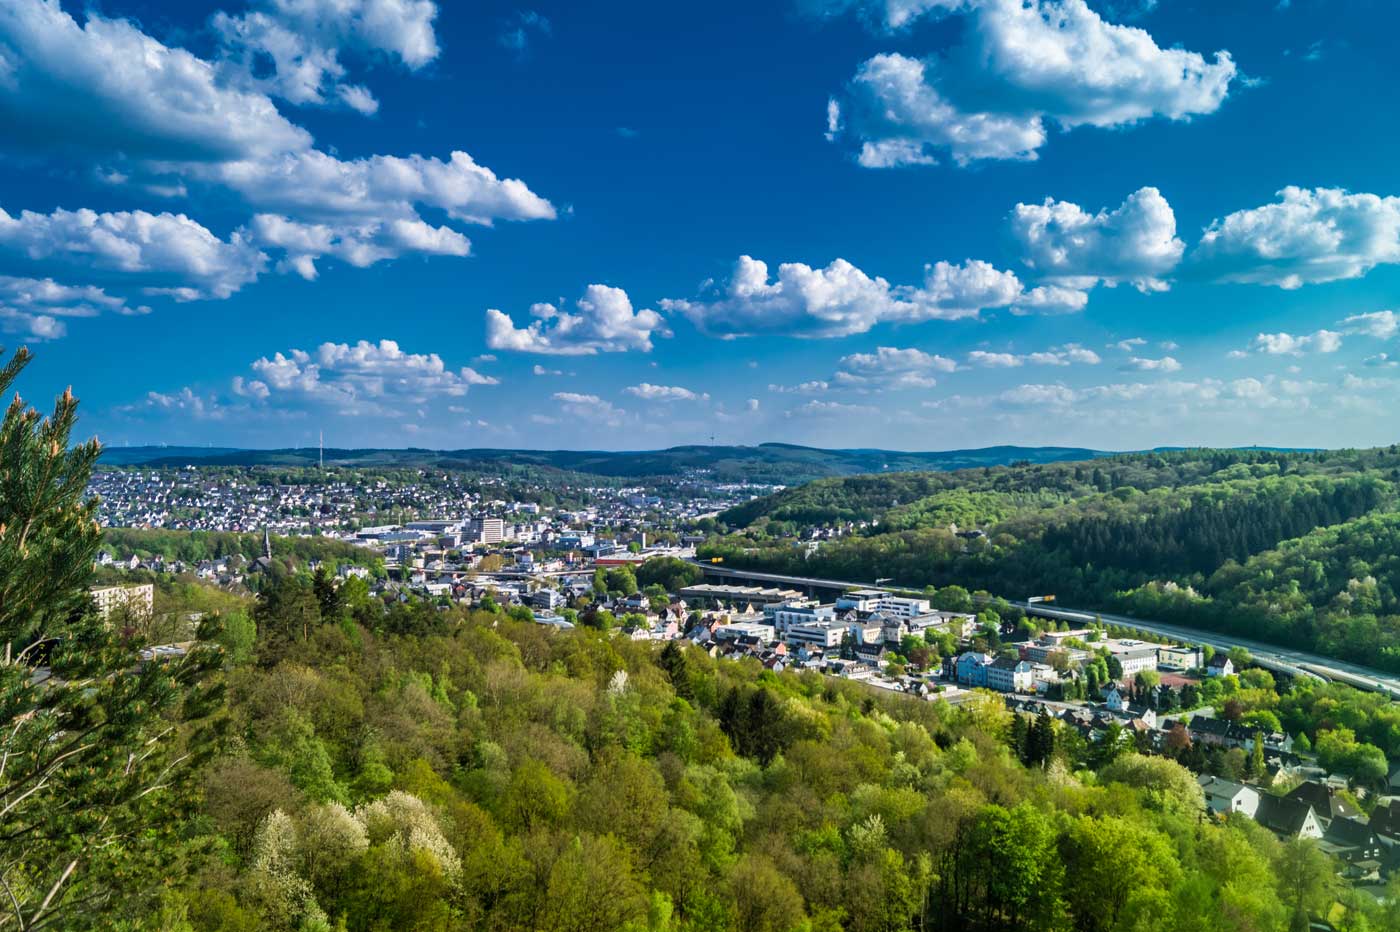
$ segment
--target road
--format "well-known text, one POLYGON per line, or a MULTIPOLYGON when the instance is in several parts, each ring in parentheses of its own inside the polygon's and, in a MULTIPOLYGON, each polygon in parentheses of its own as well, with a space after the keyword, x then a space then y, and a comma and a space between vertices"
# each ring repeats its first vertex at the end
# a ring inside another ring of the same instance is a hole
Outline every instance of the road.
POLYGON ((1239 646, 1247 649, 1259 666, 1296 675, 1308 675, 1341 682, 1362 689, 1384 693, 1392 698, 1400 698, 1400 676, 1371 668, 1289 648, 1284 648, 1249 639, 1172 624, 1144 620, 1106 613, 1011 601, 1031 614, 1074 622, 1092 621, 1096 617, 1109 624, 1133 628, 1190 643, 1208 644, 1220 651, 1239 646))
MULTIPOLYGON (((1393 699, 1400 699, 1400 676, 1361 665, 1248 639, 1182 626, 1105 613, 1034 603, 1010 601, 1031 614, 1080 623, 1098 618, 1109 624, 1133 628, 1189 643, 1208 644, 1220 651, 1240 646, 1248 650, 1259 665, 1275 671, 1336 681, 1364 690, 1383 693, 1393 699)), ((768 585, 779 584, 804 588, 843 590, 855 588, 892 589, 862 582, 791 576, 738 569, 695 561, 708 575, 735 580, 747 580, 768 585)))

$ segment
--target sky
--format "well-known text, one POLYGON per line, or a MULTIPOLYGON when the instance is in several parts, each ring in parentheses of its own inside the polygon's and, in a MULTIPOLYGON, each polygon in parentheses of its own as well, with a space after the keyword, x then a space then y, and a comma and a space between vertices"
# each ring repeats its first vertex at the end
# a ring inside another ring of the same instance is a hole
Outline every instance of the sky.
POLYGON ((1393 44, 1400 8, 1386 0, 728 0, 699 3, 434 2, 430 0, 0 1, 0 344, 36 354, 19 387, 40 408, 70 383, 82 402, 80 431, 111 444, 372 447, 653 449, 682 443, 760 443, 931 450, 1010 444, 1130 449, 1175 445, 1328 447, 1391 444, 1400 389, 1400 126, 1385 103, 1400 77, 1393 44))

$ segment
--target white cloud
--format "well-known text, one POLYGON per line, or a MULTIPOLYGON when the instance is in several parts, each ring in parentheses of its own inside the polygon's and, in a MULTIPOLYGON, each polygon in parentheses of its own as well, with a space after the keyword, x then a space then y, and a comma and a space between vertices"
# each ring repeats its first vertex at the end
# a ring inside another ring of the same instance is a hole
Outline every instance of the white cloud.
POLYGON ((1087 305, 1090 296, 1086 290, 1058 285, 1041 285, 1023 293, 1010 310, 1014 315, 1025 316, 1033 314, 1054 315, 1076 313, 1082 311, 1087 305))
POLYGON ((769 392, 780 394, 799 394, 808 395, 825 393, 830 387, 830 383, 825 380, 811 380, 793 385, 769 384, 767 388, 769 392))
POLYGON ((873 353, 860 353, 848 355, 840 359, 834 379, 839 384, 850 386, 873 386, 888 389, 932 388, 938 383, 934 374, 952 372, 958 367, 952 359, 911 348, 904 349, 882 345, 873 353))
POLYGON ((1385 368, 1393 368, 1400 365, 1400 360, 1397 360, 1392 354, 1386 353, 1380 353, 1366 358, 1363 363, 1366 367, 1385 368))
POLYGON ((1250 350, 1267 355, 1300 355, 1306 351, 1313 351, 1325 354, 1335 352, 1341 347, 1343 337, 1339 333, 1323 329, 1309 335, 1294 335, 1282 332, 1276 333, 1260 333, 1251 341, 1250 350))
POLYGON ((1158 358, 1132 357, 1120 368, 1131 371, 1153 371, 1165 373, 1173 373, 1181 370, 1182 366, 1179 361, 1170 356, 1158 358))
POLYGON ((1013 272, 998 270, 986 262, 972 259, 960 265, 940 261, 926 268, 924 282, 918 286, 892 286, 882 277, 873 277, 841 258, 820 269, 796 262, 779 265, 776 280, 771 281, 767 263, 742 255, 726 287, 708 300, 666 300, 661 302, 662 309, 683 314, 701 331, 725 337, 775 333, 812 337, 835 337, 864 332, 881 323, 974 317, 983 309, 1008 306, 1020 296, 1023 288, 1013 272))
POLYGON ((862 140, 857 162, 868 169, 937 164, 936 151, 947 150, 960 165, 979 159, 1031 159, 1047 139, 1042 115, 1006 114, 962 111, 940 92, 930 74, 937 66, 896 53, 876 55, 862 64, 850 84, 850 99, 842 109, 847 114, 851 130, 862 140))
POLYGON ((960 164, 982 159, 1034 159, 1046 141, 1048 123, 1067 130, 1078 126, 1123 127, 1156 117, 1182 121, 1218 110, 1237 71, 1228 52, 1216 52, 1213 61, 1194 51, 1160 47, 1146 30, 1107 22, 1082 0, 891 0, 883 3, 859 4, 890 26, 903 25, 930 11, 963 13, 962 41, 940 59, 919 60, 898 54, 878 54, 861 65, 840 108, 848 129, 861 144, 860 163, 871 168, 933 163, 945 151, 960 164))
POLYGON ((664 386, 644 382, 624 389, 626 393, 646 401, 657 402, 690 401, 709 401, 709 393, 697 393, 685 388, 677 386, 664 386))
POLYGON ((437 57, 439 51, 432 23, 438 11, 430 0, 262 0, 255 9, 236 16, 219 12, 211 22, 223 45, 222 67, 231 79, 299 105, 321 105, 340 101, 365 114, 375 113, 377 104, 367 88, 346 82, 347 69, 340 59, 343 51, 365 58, 384 57, 394 59, 411 69, 419 69, 437 57), (272 63, 271 73, 263 77, 256 66, 261 59, 272 63))
POLYGON ((486 311, 487 345, 493 349, 556 355, 592 355, 602 352, 651 351, 653 336, 670 336, 660 314, 651 309, 635 310, 623 289, 597 284, 587 286, 583 297, 576 302, 577 313, 569 313, 547 303, 536 303, 529 311, 536 319, 524 328, 517 328, 509 316, 494 308, 486 311))
POLYGON ((626 415, 625 411, 602 399, 598 395, 570 392, 558 392, 553 394, 552 399, 560 405, 560 410, 564 413, 578 419, 595 422, 614 427, 621 425, 626 415))
POLYGON ((847 415, 857 415, 868 416, 878 414, 880 409, 872 406, 813 400, 791 409, 785 413, 785 417, 833 417, 847 415))
POLYGON ((310 147, 310 135, 281 116, 266 95, 221 85, 213 66, 181 49, 166 47, 126 21, 89 13, 82 27, 53 0, 9 0, 0 6, 0 125, 5 126, 0 145, 30 149, 73 149, 104 160, 118 153, 132 158, 192 161, 254 158, 310 147))
POLYGON ((1400 332, 1400 316, 1390 309, 1347 316, 1340 323, 1344 333, 1370 336, 1380 339, 1389 339, 1400 332))
POLYGON ((549 369, 539 364, 534 364, 532 371, 535 376, 561 376, 564 374, 561 370, 553 369, 549 369))
POLYGON ((1016 368, 1027 364, 1038 365, 1069 366, 1074 364, 1095 365, 1101 363, 1101 357, 1093 351, 1076 344, 1067 344, 1066 346, 1046 351, 1018 354, 976 350, 968 353, 968 360, 970 364, 986 368, 1016 368))
POLYGON ((149 313, 150 307, 129 305, 125 299, 107 294, 103 289, 91 286, 70 286, 61 284, 50 278, 40 279, 0 275, 0 330, 21 335, 25 339, 37 342, 58 339, 66 335, 68 327, 62 318, 89 318, 104 313, 114 313, 127 316, 149 313))
POLYGON ((1147 341, 1143 338, 1137 337, 1123 339, 1111 345, 1111 347, 1124 352, 1133 352, 1139 347, 1146 345, 1147 341))
POLYGON ((754 398, 751 398, 746 400, 746 407, 749 412, 758 412, 760 408, 760 403, 758 399, 754 398))
POLYGON ((463 235, 445 226, 433 227, 418 219, 370 220, 354 225, 336 225, 301 223, 279 215, 259 214, 252 219, 251 238, 259 245, 281 249, 285 253, 281 266, 311 280, 318 276, 315 259, 329 255, 357 267, 363 267, 410 252, 467 257, 470 253, 470 241, 463 235))
POLYGON ((59 209, 48 215, 25 211, 13 217, 0 208, 0 249, 42 270, 52 266, 81 269, 87 275, 125 278, 143 283, 147 293, 169 294, 181 300, 208 297, 225 298, 256 279, 266 265, 267 257, 237 231, 225 242, 188 216, 167 213, 153 214, 143 211, 100 213, 85 209, 70 211, 59 209))
POLYGON ((1167 286, 1163 278, 1179 264, 1185 245, 1176 235, 1176 222, 1172 208, 1157 188, 1144 187, 1128 196, 1119 207, 1090 214, 1075 204, 1048 198, 1041 204, 1018 203, 1010 216, 1011 231, 1024 250, 1024 263, 1048 277, 1080 288, 1099 281, 1112 286, 1125 281, 1144 291, 1164 290, 1167 286))
POLYGON ((379 155, 347 161, 313 149, 259 160, 228 161, 211 165, 183 167, 190 175, 234 189, 252 206, 260 210, 293 213, 300 219, 353 222, 358 220, 417 219, 416 205, 444 211, 451 219, 488 226, 496 220, 525 220, 554 219, 555 208, 517 179, 502 179, 464 152, 454 151, 447 161, 415 155, 404 157, 379 155))
POLYGON ((313 353, 297 349, 256 360, 251 366, 256 378, 236 377, 233 381, 233 394, 257 401, 288 405, 324 405, 343 414, 391 415, 397 405, 420 405, 433 398, 464 396, 472 386, 499 384, 499 380, 467 367, 452 371, 437 354, 407 354, 391 339, 375 343, 362 340, 355 344, 324 343, 313 353))
POLYGON ((361 264, 404 253, 466 256, 467 239, 452 229, 423 221, 417 210, 440 210, 453 221, 489 225, 498 220, 553 219, 556 208, 517 179, 499 176, 458 150, 444 160, 415 154, 341 159, 314 148, 311 134, 284 119, 265 90, 302 103, 327 102, 333 97, 362 110, 373 109, 373 97, 366 88, 338 82, 344 71, 337 57, 342 50, 367 58, 389 57, 411 68, 421 68, 438 54, 432 23, 437 8, 428 0, 260 0, 256 9, 238 17, 215 17, 242 55, 269 55, 277 68, 271 77, 255 79, 228 57, 216 65, 154 39, 131 22, 88 14, 82 27, 53 0, 16 0, 0 7, 0 144, 26 154, 60 151, 81 157, 106 182, 169 197, 186 197, 193 186, 229 188, 254 210, 309 229, 307 235, 329 246, 325 252, 288 254, 280 265, 310 278, 317 254, 339 255, 361 264))
POLYGON ((188 386, 176 392, 167 394, 153 391, 147 393, 145 400, 145 407, 167 413, 175 413, 201 420, 222 420, 226 412, 216 399, 203 397, 197 394, 188 386))
POLYGON ((1400 263, 1400 198, 1351 193, 1335 188, 1304 189, 1290 186, 1279 192, 1279 202, 1233 213, 1210 224, 1190 258, 1197 273, 1219 281, 1270 285, 1294 290, 1302 285, 1361 277, 1378 265, 1400 263))

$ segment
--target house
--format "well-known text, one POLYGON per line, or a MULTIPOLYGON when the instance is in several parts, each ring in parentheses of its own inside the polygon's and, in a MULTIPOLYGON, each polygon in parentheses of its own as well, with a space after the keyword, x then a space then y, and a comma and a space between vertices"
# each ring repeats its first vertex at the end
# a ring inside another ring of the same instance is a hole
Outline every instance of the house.
POLYGON ((987 686, 987 668, 993 663, 993 658, 989 654, 974 652, 965 652, 957 657, 954 663, 954 677, 959 684, 974 686, 987 686))
POLYGON ((1375 831, 1386 846, 1393 848, 1400 845, 1400 798, 1394 797, 1386 797, 1380 801, 1371 814, 1369 825, 1375 831))
POLYGON ((1384 847, 1379 835, 1361 818, 1333 818, 1325 829, 1320 845, 1323 850, 1347 863, 1350 869, 1361 865, 1359 874, 1363 875, 1378 871, 1384 847), (1370 861, 1375 867, 1363 866, 1370 861))
POLYGON ((1323 826, 1310 805, 1299 800, 1265 794, 1260 796, 1255 818, 1257 822, 1283 838, 1305 838, 1320 839, 1323 835, 1323 826))
POLYGON ((886 661, 888 652, 884 644, 855 644, 852 649, 855 659, 862 663, 876 667, 882 667, 886 661))
POLYGON ((1260 804, 1261 796, 1255 788, 1216 776, 1203 774, 1197 779, 1203 791, 1207 805, 1211 812, 1218 813, 1240 812, 1251 818, 1255 817, 1260 804))
POLYGON ((1364 817, 1353 804, 1340 794, 1336 788, 1312 780, 1300 784, 1287 794, 1287 798, 1293 799, 1309 804, 1321 819, 1327 822, 1337 819, 1356 819, 1364 817))
POLYGON ((1214 677, 1226 677, 1235 674, 1234 664, 1227 655, 1218 653, 1212 657, 1206 669, 1208 675, 1214 677))

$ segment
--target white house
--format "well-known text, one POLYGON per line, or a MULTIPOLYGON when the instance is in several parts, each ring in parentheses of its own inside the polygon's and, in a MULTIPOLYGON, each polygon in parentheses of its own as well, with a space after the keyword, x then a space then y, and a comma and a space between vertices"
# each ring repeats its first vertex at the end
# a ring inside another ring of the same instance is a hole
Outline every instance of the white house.
POLYGON ((1207 806, 1212 812, 1221 813, 1240 812, 1251 818, 1255 818, 1260 802, 1260 794, 1255 788, 1220 777, 1202 774, 1198 779, 1204 793, 1207 806))

